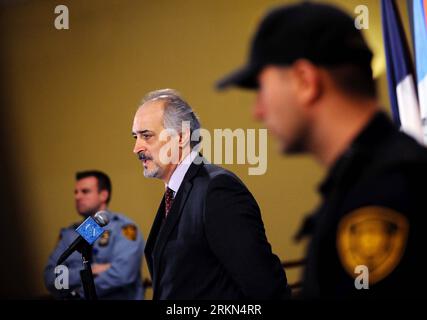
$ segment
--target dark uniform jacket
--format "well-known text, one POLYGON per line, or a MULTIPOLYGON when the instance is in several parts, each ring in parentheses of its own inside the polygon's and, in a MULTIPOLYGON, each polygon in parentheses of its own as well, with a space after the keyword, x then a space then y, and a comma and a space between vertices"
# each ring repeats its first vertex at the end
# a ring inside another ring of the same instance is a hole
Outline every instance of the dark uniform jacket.
POLYGON ((322 203, 313 215, 306 219, 300 235, 310 235, 311 239, 307 254, 307 264, 304 274, 303 297, 403 297, 420 296, 426 286, 423 261, 426 249, 427 181, 427 150, 412 139, 398 130, 383 113, 378 113, 356 138, 348 149, 333 166, 320 188, 322 203))

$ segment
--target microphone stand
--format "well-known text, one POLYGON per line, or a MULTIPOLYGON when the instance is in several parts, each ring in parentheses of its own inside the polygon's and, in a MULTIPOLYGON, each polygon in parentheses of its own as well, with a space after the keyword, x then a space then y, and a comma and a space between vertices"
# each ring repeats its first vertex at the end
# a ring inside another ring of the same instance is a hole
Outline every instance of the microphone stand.
POLYGON ((94 282, 93 275, 90 262, 92 257, 92 247, 87 242, 83 242, 85 243, 80 247, 78 251, 81 252, 82 256, 83 269, 80 271, 80 275, 86 301, 87 300, 98 300, 97 296, 94 282))
POLYGON ((109 219, 106 210, 102 210, 95 213, 94 217, 89 217, 75 230, 80 234, 59 258, 57 262, 57 266, 61 264, 70 256, 72 252, 77 251, 81 253, 82 257, 83 268, 80 272, 80 276, 86 300, 98 300, 92 271, 90 263, 92 259, 92 246, 88 243, 93 243, 104 231, 103 227, 109 223, 109 219))

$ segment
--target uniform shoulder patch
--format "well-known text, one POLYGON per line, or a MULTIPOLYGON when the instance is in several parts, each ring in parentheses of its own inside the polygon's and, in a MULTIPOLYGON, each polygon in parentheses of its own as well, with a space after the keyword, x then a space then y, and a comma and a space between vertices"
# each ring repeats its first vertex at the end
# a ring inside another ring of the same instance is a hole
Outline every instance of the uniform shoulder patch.
POLYGON ((340 260, 346 272, 354 278, 359 275, 355 272, 356 266, 363 265, 367 267, 369 272, 369 284, 373 284, 387 277, 399 263, 405 250, 409 227, 408 219, 402 214, 389 208, 378 206, 367 206, 355 210, 344 216, 339 223, 337 231, 337 249, 340 260))
POLYGON ((105 230, 101 236, 100 237, 98 241, 99 246, 104 247, 108 245, 110 240, 111 232, 110 230, 105 230))
POLYGON ((122 227, 122 233, 124 237, 132 241, 135 241, 137 238, 137 227, 133 224, 127 224, 122 227))

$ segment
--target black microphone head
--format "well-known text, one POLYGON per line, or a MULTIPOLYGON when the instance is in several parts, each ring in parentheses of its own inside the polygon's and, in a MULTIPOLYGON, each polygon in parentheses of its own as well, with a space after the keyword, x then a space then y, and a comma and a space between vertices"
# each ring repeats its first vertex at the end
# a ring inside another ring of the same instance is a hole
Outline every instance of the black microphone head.
POLYGON ((99 225, 102 227, 106 226, 109 222, 109 219, 106 211, 104 210, 100 210, 102 211, 98 211, 94 216, 94 219, 97 223, 99 225))

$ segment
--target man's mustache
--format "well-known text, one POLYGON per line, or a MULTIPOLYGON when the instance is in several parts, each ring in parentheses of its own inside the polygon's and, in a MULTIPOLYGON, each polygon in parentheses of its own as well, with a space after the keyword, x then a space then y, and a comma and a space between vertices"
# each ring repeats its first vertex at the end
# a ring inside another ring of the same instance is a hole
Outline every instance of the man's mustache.
POLYGON ((140 161, 147 160, 152 160, 154 159, 150 156, 149 156, 143 152, 139 152, 137 156, 140 161))

